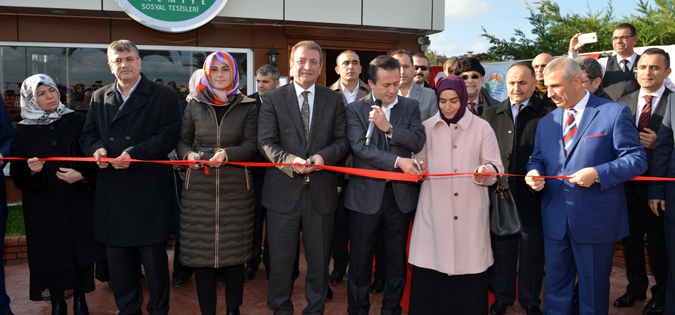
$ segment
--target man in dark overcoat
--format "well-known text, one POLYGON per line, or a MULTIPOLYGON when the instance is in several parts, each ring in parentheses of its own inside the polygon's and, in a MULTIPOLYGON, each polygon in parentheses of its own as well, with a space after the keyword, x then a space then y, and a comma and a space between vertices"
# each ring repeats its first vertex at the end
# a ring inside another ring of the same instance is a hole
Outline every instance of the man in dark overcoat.
MULTIPOLYGON (((507 307, 513 304, 516 298, 516 284, 517 282, 519 304, 526 309, 527 315, 542 314, 540 307, 541 301, 539 297, 541 292, 544 273, 544 259, 543 236, 541 216, 542 193, 532 194, 521 177, 502 176, 501 184, 513 194, 524 229, 522 233, 508 236, 494 237, 493 244, 495 262, 493 266, 495 273, 495 302, 489 310, 492 315, 504 315, 507 307)), ((512 65, 507 71, 506 82, 509 98, 495 106, 488 107, 483 113, 483 117, 495 131, 505 172, 512 174, 524 174, 526 165, 532 154, 537 126, 540 119, 556 108, 554 104, 534 95, 537 82, 534 68, 528 62, 520 62, 512 65)))
POLYGON ((139 279, 138 256, 146 271, 149 296, 147 311, 151 314, 169 314, 169 279, 166 243, 173 228, 171 209, 171 167, 160 164, 122 161, 126 158, 145 160, 166 160, 169 152, 176 146, 180 125, 179 101, 177 95, 170 87, 151 81, 141 73, 141 61, 138 50, 132 42, 127 40, 119 40, 110 44, 107 54, 111 71, 116 77, 115 82, 98 90, 94 93, 80 141, 85 155, 95 157, 99 168, 96 193, 95 226, 96 241, 106 245, 107 256, 114 297, 121 314, 140 314, 143 296, 139 279), (107 157, 116 158, 116 162, 107 163, 98 159, 107 157))

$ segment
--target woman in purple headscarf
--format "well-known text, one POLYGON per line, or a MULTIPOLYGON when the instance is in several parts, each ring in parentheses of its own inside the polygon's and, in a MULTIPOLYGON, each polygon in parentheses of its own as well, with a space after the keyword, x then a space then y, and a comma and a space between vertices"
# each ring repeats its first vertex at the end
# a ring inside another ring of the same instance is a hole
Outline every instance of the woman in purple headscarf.
MULTIPOLYGON (((488 313, 487 286, 487 268, 494 262, 490 245, 488 187, 497 181, 494 175, 466 175, 464 176, 428 177, 422 185, 410 243, 409 262, 413 265, 411 281, 410 315, 456 314, 467 315, 479 314, 484 315, 488 313)), ((424 162, 430 174, 499 172, 503 171, 498 145, 493 130, 487 122, 467 111, 467 96, 465 81, 452 74, 440 82, 437 92, 438 113, 424 122, 427 139, 425 146, 415 157, 424 162)))
POLYGON ((226 162, 243 162, 252 161, 257 147, 257 116, 256 101, 241 94, 239 90, 239 75, 237 61, 227 52, 217 51, 207 56, 202 69, 196 71, 190 81, 190 99, 184 113, 179 140, 176 150, 178 156, 186 160, 199 160, 208 161, 205 167, 191 165, 187 172, 181 196, 180 223, 180 241, 179 262, 185 266, 194 267, 197 292, 201 314, 216 314, 216 271, 225 273, 227 315, 239 315, 239 307, 243 302, 244 263, 252 259, 255 206, 255 197, 249 167, 231 165, 226 162))

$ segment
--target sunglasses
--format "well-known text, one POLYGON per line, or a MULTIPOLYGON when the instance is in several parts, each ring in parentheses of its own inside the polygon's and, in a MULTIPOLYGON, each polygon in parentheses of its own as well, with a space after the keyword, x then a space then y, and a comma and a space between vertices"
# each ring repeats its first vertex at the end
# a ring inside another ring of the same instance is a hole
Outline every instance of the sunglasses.
POLYGON ((426 71, 430 68, 428 66, 424 66, 416 65, 414 66, 415 70, 419 70, 421 69, 422 71, 426 71))
POLYGON ((460 77, 464 80, 468 80, 469 78, 470 76, 470 78, 475 80, 480 78, 480 75, 474 74, 470 75, 471 76, 467 75, 460 75, 460 77))

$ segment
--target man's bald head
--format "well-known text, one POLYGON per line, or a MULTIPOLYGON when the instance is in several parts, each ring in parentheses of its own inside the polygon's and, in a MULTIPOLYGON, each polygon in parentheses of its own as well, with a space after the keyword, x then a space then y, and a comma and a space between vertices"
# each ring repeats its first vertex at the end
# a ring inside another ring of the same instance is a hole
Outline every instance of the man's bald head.
POLYGON ((543 53, 538 55, 534 58, 532 62, 532 66, 535 70, 535 72, 536 78, 538 82, 544 82, 543 73, 543 72, 547 65, 549 63, 553 60, 553 56, 547 53, 543 53))

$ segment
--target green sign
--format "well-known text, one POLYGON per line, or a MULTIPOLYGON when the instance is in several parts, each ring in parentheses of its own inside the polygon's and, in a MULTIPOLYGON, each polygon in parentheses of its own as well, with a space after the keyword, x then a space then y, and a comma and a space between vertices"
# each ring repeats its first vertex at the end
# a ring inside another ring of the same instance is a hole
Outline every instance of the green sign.
POLYGON ((151 28, 168 32, 185 32, 199 27, 207 23, 215 17, 223 8, 228 0, 116 0, 122 9, 132 18, 142 24, 151 28))

